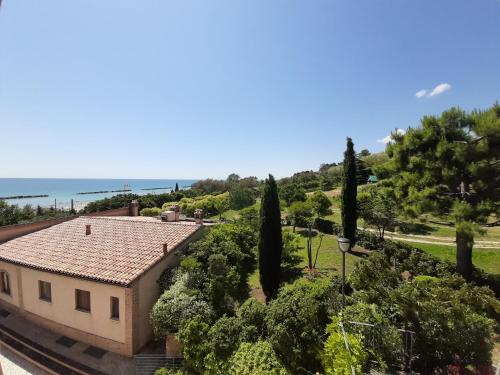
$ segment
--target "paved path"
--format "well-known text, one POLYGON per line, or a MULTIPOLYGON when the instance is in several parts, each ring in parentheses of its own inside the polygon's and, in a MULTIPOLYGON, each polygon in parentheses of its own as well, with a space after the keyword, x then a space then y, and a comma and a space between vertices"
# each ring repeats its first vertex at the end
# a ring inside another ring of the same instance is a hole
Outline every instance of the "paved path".
MULTIPOLYGON (((386 231, 384 237, 389 239, 409 242, 434 244, 448 246, 456 246, 455 238, 449 237, 443 237, 427 235, 414 235, 410 234, 406 235, 402 235, 398 233, 386 231)), ((500 242, 496 241, 484 240, 474 240, 474 248, 500 248, 500 242)), ((379 233, 376 229, 358 227, 358 229, 364 230, 375 233, 379 233)))
POLYGON ((34 366, 23 358, 21 357, 4 346, 0 344, 0 375, 48 375, 46 372, 34 366))

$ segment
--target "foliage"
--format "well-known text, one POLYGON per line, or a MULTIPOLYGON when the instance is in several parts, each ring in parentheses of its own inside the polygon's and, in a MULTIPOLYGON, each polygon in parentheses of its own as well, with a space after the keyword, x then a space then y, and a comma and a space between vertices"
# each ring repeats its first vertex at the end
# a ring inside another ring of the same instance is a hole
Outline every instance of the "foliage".
POLYGON ((253 229, 256 232, 258 229, 260 221, 259 215, 259 211, 255 207, 251 206, 243 209, 239 212, 239 217, 236 221, 236 223, 238 223, 253 229))
POLYGON ((353 143, 351 138, 347 138, 347 148, 344 154, 343 170, 342 189, 341 210, 342 220, 343 236, 351 241, 351 246, 354 246, 355 242, 355 236, 357 225, 357 216, 356 197, 357 193, 356 170, 356 160, 353 143))
POLYGON ((416 342, 416 351, 419 355, 417 365, 426 372, 439 367, 443 367, 449 364, 489 364, 491 360, 493 321, 480 312, 476 312, 468 296, 464 296, 463 285, 459 290, 449 286, 450 280, 436 281, 425 279, 403 284, 394 291, 393 297, 398 313, 408 329, 415 331, 418 338, 416 342))
POLYGON ((210 328, 209 321, 206 320, 205 316, 199 315, 186 322, 181 328, 177 336, 183 345, 183 353, 184 365, 187 370, 196 374, 204 374, 205 364, 205 359, 210 352, 210 346, 208 338, 210 328))
POLYGON ((280 204, 278 196, 277 186, 273 176, 269 174, 269 178, 266 181, 262 198, 260 216, 261 220, 259 241, 258 245, 259 259, 260 282, 267 301, 274 297, 279 287, 280 281, 280 270, 282 251, 283 246, 282 241, 281 218, 280 204))
MULTIPOLYGON (((196 209, 201 209, 204 211, 204 215, 208 216, 216 214, 220 214, 224 211, 218 211, 221 210, 226 210, 229 205, 230 200, 229 193, 225 192, 220 194, 214 195, 209 194, 207 195, 198 196, 191 198, 182 198, 179 202, 181 212, 187 216, 193 216, 196 209)), ((171 205, 171 201, 164 204, 163 208, 167 208, 171 205)))
POLYGON ((154 373, 154 375, 184 375, 185 373, 185 372, 181 370, 177 370, 164 368, 159 368, 161 369, 157 369, 154 373))
POLYGON ((287 211, 287 220, 289 220, 293 227, 294 231, 296 227, 307 227, 313 215, 311 203, 310 201, 300 202, 295 202, 290 205, 287 211))
POLYGON ((358 245, 368 250, 379 250, 383 248, 384 239, 380 238, 380 236, 376 234, 369 231, 363 230, 358 229, 356 233, 356 240, 358 245))
POLYGON ((234 300, 238 300, 240 294, 238 289, 240 281, 238 272, 235 266, 229 265, 227 256, 220 254, 212 254, 208 260, 208 280, 207 297, 210 304, 218 316, 219 316, 225 313, 231 313, 234 309, 234 300))
POLYGON ((259 341, 255 343, 242 343, 231 359, 228 374, 233 375, 287 375, 289 373, 280 362, 271 345, 265 341, 259 341))
POLYGON ((69 210, 49 208, 43 208, 39 206, 35 209, 30 205, 28 204, 22 207, 15 205, 8 204, 6 201, 0 200, 0 226, 6 225, 10 225, 29 222, 57 217, 62 217, 75 214, 76 213, 69 210))
POLYGON ((302 270, 300 265, 302 258, 298 253, 300 246, 301 241, 300 236, 292 232, 288 231, 283 231, 282 235, 283 239, 283 248, 281 260, 281 265, 282 281, 288 281, 297 277, 302 274, 302 270))
POLYGON ((333 234, 337 235, 339 232, 339 228, 338 226, 334 221, 317 217, 314 221, 313 227, 319 231, 320 232, 326 234, 333 234))
POLYGON ((366 184, 371 173, 371 169, 368 168, 365 163, 363 158, 360 157, 360 154, 356 154, 356 177, 357 185, 360 186, 366 184))
POLYGON ((256 191, 251 188, 246 188, 238 185, 233 187, 229 190, 230 200, 230 207, 237 210, 250 206, 254 204, 256 199, 256 191))
POLYGON ((202 193, 207 194, 221 193, 227 191, 228 187, 226 180, 206 179, 204 180, 200 180, 192 184, 192 188, 195 189, 200 190, 202 193))
POLYGON ((393 230, 397 224, 397 205, 393 195, 393 191, 387 188, 376 187, 371 189, 366 189, 362 192, 358 194, 357 203, 359 217, 363 219, 366 224, 375 226, 378 231, 380 240, 384 238, 385 229, 393 230))
POLYGON ((294 202, 302 202, 306 201, 307 197, 304 189, 297 184, 293 183, 289 183, 285 184, 281 184, 279 187, 279 197, 285 202, 288 207, 294 202))
POLYGON ((363 161, 364 165, 369 169, 371 175, 372 174, 377 174, 376 172, 376 168, 381 165, 388 162, 389 158, 385 152, 378 152, 380 153, 375 153, 367 155, 362 155, 361 152, 359 158, 363 161))
POLYGON ((190 286, 199 292, 212 307, 217 316, 227 313, 231 314, 236 304, 245 300, 248 296, 249 291, 247 281, 249 275, 255 268, 255 255, 256 237, 251 228, 238 224, 215 225, 202 240, 190 244, 185 258, 181 264, 183 271, 189 274, 190 286), (186 262, 191 259, 192 267, 186 267, 186 262))
POLYGON ((269 303, 265 321, 268 340, 276 351, 286 362, 287 367, 293 373, 299 373, 299 369, 303 367, 311 371, 318 370, 318 363, 317 354, 322 345, 326 325, 329 319, 329 314, 340 307, 340 300, 332 285, 330 280, 320 280, 310 281, 301 279, 282 288, 276 298, 269 303))
POLYGON ((317 217, 322 217, 331 213, 330 206, 331 208, 332 203, 328 197, 321 191, 315 191, 309 199, 310 201, 313 212, 315 213, 317 217))
POLYGON ((169 333, 176 333, 184 322, 199 314, 204 314, 207 318, 211 313, 208 304, 194 295, 188 293, 186 285, 187 279, 187 275, 181 275, 171 287, 163 293, 153 307, 151 314, 151 320, 154 332, 157 337, 163 337, 169 333))
POLYGON ((378 363, 381 368, 388 369, 390 365, 399 367, 403 364, 401 353, 402 342, 401 337, 396 327, 391 323, 389 319, 380 312, 376 304, 368 304, 363 302, 359 302, 344 309, 342 313, 343 318, 346 323, 345 327, 348 332, 360 334, 363 338, 363 342, 369 359, 378 363), (375 325, 373 326, 349 324, 348 322, 359 322, 375 325))
POLYGON ((161 294, 172 286, 175 282, 179 274, 178 269, 166 268, 161 274, 158 280, 157 281, 158 286, 161 294))
POLYGON ((140 211, 140 215, 142 216, 146 216, 153 217, 161 215, 161 214, 163 211, 163 209, 161 208, 154 207, 150 208, 144 208, 140 211))
POLYGON ((243 327, 241 333, 241 342, 257 342, 260 338, 265 336, 265 319, 267 312, 266 306, 252 298, 246 301, 237 311, 237 315, 242 323, 243 327))
MULTIPOLYGON (((387 324, 377 314, 382 314, 393 324, 416 332, 417 340, 415 352, 418 358, 416 365, 423 373, 451 364, 469 365, 488 364, 490 360, 493 321, 489 318, 496 318, 500 312, 500 305, 491 289, 470 285, 458 276, 452 276, 453 267, 411 246, 386 240, 382 242, 381 252, 370 255, 367 259, 358 262, 350 280, 355 292, 353 297, 364 304, 346 308, 345 313, 369 322, 378 321, 377 325, 387 326, 382 331, 388 332, 387 324), (370 305, 376 304, 379 308, 370 305)), ((381 362, 388 362, 387 356, 388 348, 378 345, 377 351, 371 354, 381 362)), ((391 338, 383 338, 385 343, 391 343, 391 338)))
POLYGON ((363 367, 366 363, 367 357, 365 349, 363 345, 363 339, 361 335, 348 333, 346 334, 349 345, 349 350, 347 350, 343 336, 340 328, 338 319, 334 319, 332 323, 328 325, 327 329, 328 337, 326 340, 322 354, 321 359, 326 375, 352 375, 351 369, 354 368, 356 374, 364 374, 363 367))
POLYGON ((322 187, 322 182, 320 173, 313 171, 304 171, 293 174, 291 177, 284 178, 279 181, 280 185, 294 184, 298 187, 307 191, 311 191, 323 188, 322 187))
POLYGON ((486 111, 477 111, 469 114, 457 108, 453 108, 444 112, 439 116, 427 116, 422 119, 421 126, 416 128, 409 128, 405 135, 393 134, 393 142, 389 144, 386 151, 391 160, 390 165, 394 176, 391 180, 397 201, 402 203, 405 213, 412 218, 428 212, 440 215, 453 215, 457 224, 457 267, 463 277, 470 278, 473 271, 471 258, 472 246, 472 231, 464 227, 473 228, 472 223, 485 223, 491 213, 498 214, 500 210, 500 201, 498 197, 498 182, 496 178, 500 172, 498 160, 500 156, 500 107, 498 103, 486 111))
POLYGON ((141 209, 145 208, 160 207, 166 202, 177 202, 187 194, 191 189, 180 192, 176 192, 157 194, 148 194, 144 195, 130 194, 119 194, 112 197, 94 201, 87 204, 84 210, 84 213, 89 213, 102 211, 112 209, 125 207, 133 200, 138 200, 141 209))

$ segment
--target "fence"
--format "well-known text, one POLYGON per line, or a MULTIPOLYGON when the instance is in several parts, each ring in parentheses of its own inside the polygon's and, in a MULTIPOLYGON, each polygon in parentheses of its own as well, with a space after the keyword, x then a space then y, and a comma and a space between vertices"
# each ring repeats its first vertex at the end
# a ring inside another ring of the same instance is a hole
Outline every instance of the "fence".
POLYGON ((143 354, 134 356, 135 370, 136 375, 149 375, 154 374, 155 370, 159 369, 164 367, 168 369, 175 369, 173 370, 183 369, 183 358, 174 356, 168 356, 160 354, 143 354))
MULTIPOLYGON (((381 341, 379 340, 381 329, 385 328, 373 324, 361 322, 348 321, 349 331, 361 334, 364 338, 364 344, 370 348, 376 350, 381 341)), ((412 363, 414 359, 413 351, 416 338, 415 332, 402 329, 398 329, 401 339, 402 345, 399 353, 403 369, 408 371, 410 374, 412 371, 412 363)), ((346 342, 346 347, 348 347, 347 338, 344 331, 343 325, 340 325, 346 342)), ((387 364, 395 367, 399 367, 399 364, 392 363, 394 364, 387 364)))

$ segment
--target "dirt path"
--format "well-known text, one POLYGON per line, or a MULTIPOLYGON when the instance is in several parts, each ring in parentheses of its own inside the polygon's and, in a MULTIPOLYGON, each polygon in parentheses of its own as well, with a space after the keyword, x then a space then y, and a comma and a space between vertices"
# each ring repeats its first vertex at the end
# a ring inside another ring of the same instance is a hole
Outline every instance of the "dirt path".
MULTIPOLYGON (((447 246, 456 246, 455 242, 455 238, 449 237, 442 237, 427 235, 402 235, 397 233, 386 231, 385 233, 385 237, 390 239, 418 243, 422 243, 435 244, 447 246)), ((474 248, 500 248, 500 242, 495 241, 478 240, 474 242, 474 248)), ((359 227, 358 229, 366 230, 372 232, 377 233, 378 231, 373 229, 367 228, 363 228, 359 227)))

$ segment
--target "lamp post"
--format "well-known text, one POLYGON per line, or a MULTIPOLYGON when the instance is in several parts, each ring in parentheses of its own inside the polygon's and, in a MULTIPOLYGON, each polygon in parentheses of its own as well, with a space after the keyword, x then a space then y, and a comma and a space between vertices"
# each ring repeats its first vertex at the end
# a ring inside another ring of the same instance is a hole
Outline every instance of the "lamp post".
POLYGON ((338 238, 338 240, 339 248, 342 254, 342 301, 344 307, 345 305, 345 253, 349 251, 351 242, 349 239, 345 238, 338 238))

